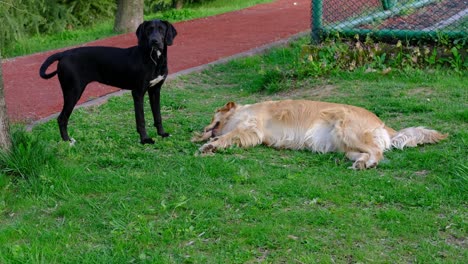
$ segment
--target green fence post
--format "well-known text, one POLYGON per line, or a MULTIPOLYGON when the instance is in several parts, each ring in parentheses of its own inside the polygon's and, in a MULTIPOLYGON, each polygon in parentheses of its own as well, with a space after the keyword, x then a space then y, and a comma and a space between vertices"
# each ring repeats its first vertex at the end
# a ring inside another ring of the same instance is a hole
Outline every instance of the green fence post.
POLYGON ((382 4, 384 10, 388 10, 392 8, 394 5, 396 1, 397 0, 381 0, 382 4))
POLYGON ((323 29, 322 21, 323 15, 323 1, 321 0, 312 0, 312 8, 313 16, 311 28, 312 28, 312 39, 315 44, 321 43, 320 42, 320 40, 323 29))

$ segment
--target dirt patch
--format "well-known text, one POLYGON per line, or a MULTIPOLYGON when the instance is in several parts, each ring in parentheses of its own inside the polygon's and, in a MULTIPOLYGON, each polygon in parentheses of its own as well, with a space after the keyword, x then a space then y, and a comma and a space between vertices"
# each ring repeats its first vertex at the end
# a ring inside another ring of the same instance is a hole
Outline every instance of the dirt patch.
POLYGON ((416 88, 409 91, 408 94, 411 95, 417 95, 428 96, 433 94, 434 93, 432 89, 427 87, 419 87, 421 88, 416 88))
POLYGON ((331 96, 336 88, 336 86, 327 84, 327 85, 316 86, 311 88, 306 88, 294 89, 279 93, 273 97, 284 98, 298 99, 321 100, 331 96))
POLYGON ((451 245, 455 245, 464 248, 468 248, 467 243, 467 239, 464 237, 456 237, 450 234, 448 238, 446 238, 446 243, 451 245))

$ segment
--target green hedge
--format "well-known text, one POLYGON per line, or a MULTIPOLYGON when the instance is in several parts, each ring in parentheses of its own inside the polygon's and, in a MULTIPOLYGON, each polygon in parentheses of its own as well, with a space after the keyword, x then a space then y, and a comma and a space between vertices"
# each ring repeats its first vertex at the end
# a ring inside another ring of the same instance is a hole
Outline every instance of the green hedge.
POLYGON ((105 19, 108 19, 114 15, 116 7, 115 0, 109 0, 89 1, 85 0, 2 0, 0 3, 0 33, 0 45, 4 46, 19 39, 39 34, 47 34, 60 32, 78 27, 90 26, 105 19))
MULTIPOLYGON (((46 34, 57 33, 76 28, 92 26, 104 20, 113 19, 116 8, 116 0, 99 0, 95 1, 83 0, 0 0, 0 35, 0 47, 3 47, 20 39, 40 34, 46 34)), ((145 4, 145 14, 148 14, 169 9, 174 6, 176 0, 144 0, 145 4)), ((182 0, 184 4, 198 4, 212 0, 182 0)))
POLYGON ((183 4, 181 5, 192 4, 201 4, 212 1, 213 0, 144 0, 145 6, 145 14, 149 14, 170 9, 176 7, 176 3, 183 4))

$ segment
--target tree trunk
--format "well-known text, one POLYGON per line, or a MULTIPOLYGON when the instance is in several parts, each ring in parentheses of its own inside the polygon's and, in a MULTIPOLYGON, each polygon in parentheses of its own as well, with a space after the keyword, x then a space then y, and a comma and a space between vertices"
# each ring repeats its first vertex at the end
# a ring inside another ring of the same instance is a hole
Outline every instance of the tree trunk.
POLYGON ((127 33, 128 32, 134 32, 143 21, 143 12, 144 0, 117 0, 117 9, 114 27, 114 31, 119 32, 127 33))
POLYGON ((182 9, 183 7, 183 5, 184 1, 182 0, 173 0, 173 8, 178 9, 182 9))
POLYGON ((4 96, 4 92, 3 75, 2 71, 1 54, 0 55, 0 149, 7 152, 10 151, 12 145, 10 133, 9 124, 7 113, 6 105, 4 96))

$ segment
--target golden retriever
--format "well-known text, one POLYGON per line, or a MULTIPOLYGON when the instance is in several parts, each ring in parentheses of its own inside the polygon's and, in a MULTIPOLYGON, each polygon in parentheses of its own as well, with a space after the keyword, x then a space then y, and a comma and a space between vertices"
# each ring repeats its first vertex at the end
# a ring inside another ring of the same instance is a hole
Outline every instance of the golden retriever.
POLYGON ((345 152, 347 158, 353 161, 352 169, 365 169, 375 167, 383 157, 383 152, 391 148, 413 147, 425 143, 435 143, 447 137, 447 135, 422 127, 411 127, 397 131, 387 126, 374 114, 365 109, 350 105, 304 100, 284 100, 280 101, 268 101, 254 104, 242 105, 230 102, 216 111, 211 123, 205 127, 204 132, 195 134, 192 141, 196 142, 210 140, 198 149, 203 154, 213 153, 218 149, 223 149, 236 144, 241 147, 249 147, 261 144, 277 148, 294 149, 307 149, 318 153, 335 152, 345 152))

